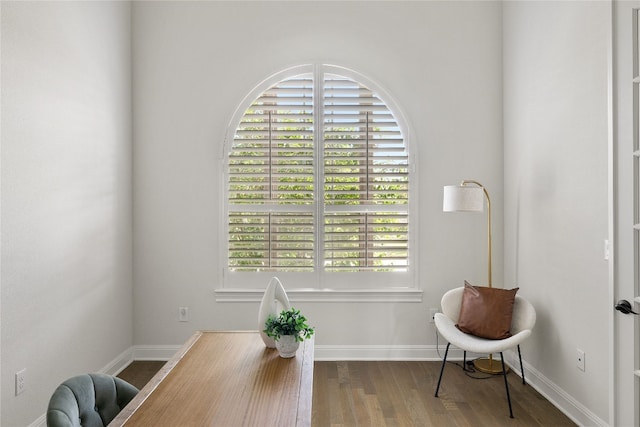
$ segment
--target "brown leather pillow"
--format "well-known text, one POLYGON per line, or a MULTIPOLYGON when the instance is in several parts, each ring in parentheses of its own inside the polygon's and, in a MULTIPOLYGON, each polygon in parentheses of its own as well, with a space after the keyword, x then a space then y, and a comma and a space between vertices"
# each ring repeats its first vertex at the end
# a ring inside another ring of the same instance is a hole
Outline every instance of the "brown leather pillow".
POLYGON ((461 307, 457 327, 463 332, 487 339, 504 339, 511 336, 510 329, 514 302, 516 293, 519 288, 509 289, 511 290, 503 289, 474 286, 465 281, 465 288, 463 292, 461 307))

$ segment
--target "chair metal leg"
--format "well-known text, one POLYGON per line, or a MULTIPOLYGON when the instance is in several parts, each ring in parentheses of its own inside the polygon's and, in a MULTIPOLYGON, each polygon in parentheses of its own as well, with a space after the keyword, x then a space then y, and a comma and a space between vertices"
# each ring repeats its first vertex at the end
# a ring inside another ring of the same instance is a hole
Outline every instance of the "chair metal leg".
POLYGON ((522 359, 521 354, 520 347, 521 346, 517 345, 518 352, 520 365, 522 378, 522 383, 526 385, 525 379, 525 375, 523 367, 522 359))
POLYGON ((443 374, 450 345, 452 344, 448 343, 446 348, 445 353, 442 364, 439 378, 435 394, 435 397, 438 397, 438 394, 443 374))
POLYGON ((504 353, 500 352, 503 370, 503 374, 505 385, 508 402, 509 410, 510 414, 510 418, 514 418, 512 410, 512 406, 511 403, 509 390, 507 378, 506 365, 503 354, 504 353))

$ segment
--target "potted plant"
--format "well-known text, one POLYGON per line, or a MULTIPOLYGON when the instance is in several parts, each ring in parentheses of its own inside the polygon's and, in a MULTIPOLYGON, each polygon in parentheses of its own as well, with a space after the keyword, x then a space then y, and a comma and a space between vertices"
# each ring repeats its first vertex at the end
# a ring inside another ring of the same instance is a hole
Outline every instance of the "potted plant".
POLYGON ((288 310, 284 310, 277 316, 271 315, 266 319, 264 331, 266 335, 274 339, 278 350, 281 357, 286 358, 294 357, 299 346, 299 343, 313 335, 314 329, 307 324, 307 320, 299 311, 292 307, 288 310))

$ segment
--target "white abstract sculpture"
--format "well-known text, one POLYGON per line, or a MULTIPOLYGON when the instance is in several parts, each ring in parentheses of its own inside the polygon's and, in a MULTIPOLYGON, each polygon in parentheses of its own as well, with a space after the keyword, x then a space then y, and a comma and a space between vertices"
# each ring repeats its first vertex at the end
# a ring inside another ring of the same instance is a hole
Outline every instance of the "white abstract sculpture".
POLYGON ((264 333, 266 319, 271 315, 277 316, 280 310, 287 310, 291 308, 288 297, 281 282, 277 277, 273 277, 270 281, 266 289, 259 309, 258 320, 258 329, 260 332, 261 337, 267 347, 271 348, 275 348, 275 341, 264 333), (279 311, 277 304, 278 302, 282 307, 279 311))

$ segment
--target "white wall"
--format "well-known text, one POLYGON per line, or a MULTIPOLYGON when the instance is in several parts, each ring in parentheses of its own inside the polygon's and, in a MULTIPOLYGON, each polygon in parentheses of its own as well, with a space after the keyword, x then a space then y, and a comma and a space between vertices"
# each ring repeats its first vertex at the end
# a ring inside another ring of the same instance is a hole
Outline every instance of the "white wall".
POLYGON ((2 358, 1 362, 2 426, 25 426, 45 412, 50 395, 61 381, 75 374, 99 370, 132 345, 131 83, 130 4, 121 2, 2 2, 2 152, 1 175, 2 188, 1 321, 2 358), (14 397, 14 372, 27 368, 25 393, 14 397))
POLYGON ((412 141, 419 178, 416 194, 420 214, 412 220, 419 229, 418 243, 420 274, 417 286, 424 290, 424 303, 297 303, 317 328, 316 344, 354 346, 435 345, 434 329, 427 323, 429 307, 438 307, 443 292, 468 280, 483 284, 486 279, 486 216, 442 214, 442 186, 473 178, 487 185, 495 205, 494 283, 502 285, 502 179, 501 6, 499 2, 142 2, 133 4, 134 76, 134 342, 141 345, 179 344, 196 329, 256 329, 257 303, 216 303, 213 290, 221 286, 217 278, 226 255, 220 252, 223 196, 219 170, 224 138, 232 114, 245 95, 264 79, 290 66, 314 62, 346 66, 372 79, 392 95, 412 126, 412 141), (178 306, 190 307, 191 322, 179 324, 177 317, 178 306))
POLYGON ((505 280, 517 283, 537 309, 538 321, 532 337, 524 347, 528 362, 543 376, 577 402, 577 406, 594 416, 590 421, 580 420, 591 426, 594 419, 608 420, 609 370, 608 322, 611 305, 608 296, 608 265, 604 258, 604 240, 607 236, 607 80, 608 1, 592 2, 504 2, 504 36, 505 250, 505 280), (579 347, 586 353, 586 372, 576 368, 576 351, 579 347))
POLYGON ((606 419, 607 389, 607 348, 606 264, 602 259, 602 242, 606 234, 606 27, 599 2, 504 2, 489 2, 136 2, 131 6, 118 2, 2 2, 2 52, 1 265, 2 425, 25 425, 44 412, 50 393, 59 382, 72 374, 100 369, 133 344, 144 345, 180 345, 194 329, 254 329, 258 303, 215 303, 213 289, 219 286, 222 186, 219 170, 226 125, 239 102, 259 81, 289 66, 315 61, 345 66, 366 75, 392 94, 408 119, 418 173, 419 281, 415 284, 424 291, 424 303, 301 303, 318 331, 318 346, 434 346, 435 334, 427 322, 427 307, 438 307, 441 294, 465 280, 485 281, 485 216, 442 214, 442 186, 473 178, 488 186, 494 207, 494 284, 506 287, 517 286, 538 307, 539 321, 533 338, 523 347, 526 363, 597 418, 606 419), (27 367, 27 392, 13 396, 14 372, 27 367), (587 352, 587 372, 575 369, 575 347, 587 352), (191 322, 177 322, 177 307, 190 306, 191 322), (504 63, 504 130, 503 125, 503 59, 504 63))

